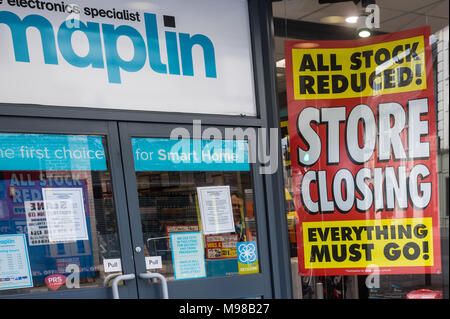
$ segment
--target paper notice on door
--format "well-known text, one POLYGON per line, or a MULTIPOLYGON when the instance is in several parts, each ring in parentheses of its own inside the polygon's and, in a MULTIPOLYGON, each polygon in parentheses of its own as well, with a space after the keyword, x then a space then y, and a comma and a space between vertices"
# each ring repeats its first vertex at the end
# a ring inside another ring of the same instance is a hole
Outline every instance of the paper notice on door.
POLYGON ((5 289, 15 289, 29 287, 33 287, 32 277, 29 260, 25 236, 24 234, 12 234, 10 235, 0 235, 0 290, 5 289))
POLYGON ((231 199, 229 186, 215 186, 213 187, 197 187, 198 197, 203 229, 204 235, 235 232, 235 229, 233 216, 231 199))
POLYGON ((172 250, 172 255, 174 274, 175 280, 186 279, 201 278, 206 277, 206 271, 204 255, 203 237, 201 232, 188 232, 186 233, 174 233, 170 234, 170 238, 172 250))
POLYGON ((48 230, 46 216, 43 201, 37 200, 39 201, 25 201, 24 206, 25 210, 27 227, 29 246, 45 245, 49 244, 48 230))
POLYGON ((42 188, 48 231, 49 242, 68 242, 80 240, 89 240, 83 199, 83 188, 42 188))

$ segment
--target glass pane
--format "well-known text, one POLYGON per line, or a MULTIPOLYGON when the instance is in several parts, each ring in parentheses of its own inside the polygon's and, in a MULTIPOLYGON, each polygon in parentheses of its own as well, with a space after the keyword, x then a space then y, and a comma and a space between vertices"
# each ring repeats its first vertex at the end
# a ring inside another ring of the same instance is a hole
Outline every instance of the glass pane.
MULTIPOLYGON (((437 161, 438 182, 433 185, 433 195, 439 192, 439 207, 432 208, 434 222, 439 219, 439 225, 434 231, 440 233, 440 241, 433 242, 440 245, 442 250, 434 252, 442 266, 442 274, 422 270, 414 273, 409 269, 402 274, 391 274, 382 270, 380 275, 372 273, 363 274, 351 273, 348 265, 340 267, 348 274, 340 275, 327 274, 322 276, 299 275, 299 265, 308 259, 300 253, 308 243, 298 229, 305 229, 302 219, 305 214, 304 204, 293 200, 299 192, 299 181, 294 170, 296 165, 296 145, 289 145, 289 131, 294 138, 295 128, 288 131, 288 118, 298 120, 297 116, 288 105, 291 101, 287 94, 288 56, 285 56, 285 40, 308 40, 297 47, 308 49, 307 53, 320 52, 325 58, 327 50, 319 47, 317 40, 329 40, 333 45, 342 44, 342 47, 347 47, 341 39, 351 40, 357 38, 358 23, 352 24, 343 18, 361 14, 356 6, 350 2, 330 4, 306 3, 285 0, 273 3, 275 34, 275 50, 278 96, 282 137, 283 160, 286 194, 286 216, 290 242, 292 281, 294 298, 313 299, 367 299, 432 298, 438 297, 448 299, 449 213, 448 183, 449 169, 448 78, 448 1, 432 4, 421 14, 411 8, 410 18, 378 3, 380 25, 371 31, 376 35, 380 31, 387 34, 425 26, 429 26, 431 30, 430 40, 434 74, 429 76, 434 78, 434 89, 435 103, 429 105, 429 114, 423 114, 422 119, 435 112, 435 123, 429 122, 436 125, 436 135, 431 138, 437 142, 437 150, 431 153, 437 161), (432 9, 441 18, 431 19, 429 15, 432 9), (305 12, 301 17, 294 15, 301 8, 305 12), (304 28, 305 23, 309 26, 314 22, 315 28, 304 28), (327 6, 327 10, 321 10, 317 13, 321 6, 327 6), (403 23, 401 19, 407 19, 410 23, 403 23)), ((350 108, 360 103, 374 106, 385 101, 383 96, 387 93, 380 91, 376 99, 376 103, 362 98, 356 103, 335 99, 331 102, 320 98, 310 100, 307 106, 325 107, 332 106, 346 106, 349 113, 350 108)), ((392 212, 380 210, 377 218, 388 219, 392 212)), ((329 174, 333 170, 324 162, 320 170, 329 174)), ((417 98, 421 93, 416 91, 408 94, 408 101, 417 98)), ((321 137, 325 136, 319 126, 311 125, 321 137)), ((402 0, 395 3, 400 6, 410 5, 410 1, 402 0)), ((352 165, 340 163, 335 167, 350 169, 352 165)), ((396 208, 396 218, 403 218, 404 212, 396 208)), ((343 158, 347 152, 344 145, 339 149, 343 158)), ((423 213, 417 209, 413 217, 417 218, 423 213)), ((399 46, 401 41, 392 39, 393 45, 399 46)), ((350 220, 349 214, 342 215, 342 220, 350 220)), ((333 201, 337 198, 330 193, 329 200, 333 201)), ((363 217, 369 209, 365 209, 360 212, 363 217)), ((330 74, 322 72, 323 79, 330 74)), ((342 131, 347 123, 342 121, 342 131)), ((391 101, 400 102, 397 97, 391 101)), ((434 168, 430 174, 436 175, 434 168)), ((333 211, 323 216, 332 215, 333 211)), ((403 133, 410 129, 405 127, 403 133)), ((405 178, 397 179, 403 182, 405 178)), ((372 163, 364 166, 371 167, 372 163)), ((399 244, 398 237, 395 242, 399 244)), ((353 242, 348 241, 348 246, 353 242)))
POLYGON ((22 134, 0 133, 0 295, 36 293, 84 288, 103 287, 106 272, 113 268, 104 269, 104 261, 120 258, 120 251, 110 172, 108 166, 106 140, 101 136, 22 134))
POLYGON ((218 141, 215 149, 206 141, 201 141, 201 151, 195 153, 195 143, 183 139, 181 147, 177 148, 177 140, 133 138, 133 146, 141 219, 144 238, 147 269, 154 269, 171 280, 221 276, 227 276, 259 272, 256 223, 254 208, 253 184, 247 157, 246 143, 218 141), (209 148, 211 156, 205 156, 209 148), (231 153, 237 156, 227 158, 231 153), (241 155, 238 150, 244 151, 241 155))

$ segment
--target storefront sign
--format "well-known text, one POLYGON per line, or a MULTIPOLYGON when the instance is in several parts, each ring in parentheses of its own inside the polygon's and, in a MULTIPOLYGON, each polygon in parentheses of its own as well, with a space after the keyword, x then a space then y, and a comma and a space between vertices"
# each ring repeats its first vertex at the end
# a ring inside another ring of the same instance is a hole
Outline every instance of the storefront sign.
POLYGON ((206 277, 206 272, 204 256, 203 237, 201 232, 188 232, 186 233, 171 233, 170 238, 172 254, 173 265, 175 280, 186 279, 201 278, 206 277))
POLYGON ((105 151, 103 147, 102 138, 94 136, 68 135, 21 134, 0 133, 0 170, 14 170, 12 171, 24 170, 107 170, 105 151))
POLYGON ((218 140, 184 140, 149 138, 132 138, 132 144, 133 154, 136 171, 247 171, 250 169, 248 153, 248 146, 246 141, 218 140))
POLYGON ((235 232, 235 227, 231 201, 230 186, 212 186, 210 187, 197 187, 197 191, 200 210, 202 223, 202 230, 205 235, 235 232))
POLYGON ((249 22, 247 0, 212 0, 178 1, 154 0, 145 2, 114 0, 95 4, 87 0, 79 0, 75 3, 5 0, 0 2, 0 70, 0 86, 2 93, 0 103, 10 103, 155 111, 245 115, 256 115, 256 108, 249 22))
POLYGON ((290 142, 295 203, 299 221, 297 228, 299 271, 301 275, 342 275, 367 273, 375 266, 383 274, 441 273, 438 194, 436 158, 436 128, 431 50, 429 42, 429 27, 351 41, 285 41, 290 142))
POLYGON ((25 235, 23 234, 15 234, 11 235, 0 235, 0 289, 13 289, 29 287, 33 286, 32 278, 29 259, 25 235))

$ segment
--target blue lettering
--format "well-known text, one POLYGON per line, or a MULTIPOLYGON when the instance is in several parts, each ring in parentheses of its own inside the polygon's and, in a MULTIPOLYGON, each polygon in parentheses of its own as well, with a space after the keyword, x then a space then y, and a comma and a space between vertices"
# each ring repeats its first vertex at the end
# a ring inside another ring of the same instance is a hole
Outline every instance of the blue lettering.
POLYGON ((194 76, 193 47, 198 46, 202 49, 205 69, 205 76, 209 78, 217 78, 214 43, 206 36, 201 34, 189 35, 191 34, 165 31, 165 44, 167 52, 167 65, 161 61, 160 43, 158 34, 157 15, 144 12, 145 38, 133 27, 124 25, 116 27, 110 24, 100 24, 92 22, 84 23, 80 21, 75 21, 80 28, 70 28, 65 21, 59 27, 56 39, 52 24, 44 17, 37 15, 29 15, 22 19, 12 12, 0 11, 0 24, 8 25, 11 34, 16 62, 30 62, 29 51, 26 30, 31 27, 35 28, 39 31, 42 43, 44 63, 58 65, 56 40, 62 56, 72 66, 83 68, 91 66, 99 69, 104 68, 106 64, 108 79, 110 83, 121 83, 121 70, 129 72, 137 72, 145 66, 148 54, 150 68, 157 73, 188 76, 194 76), (117 41, 122 36, 129 38, 134 46, 134 54, 131 60, 123 60, 118 52, 117 41), (88 41, 89 49, 85 56, 81 56, 76 53, 72 45, 72 36, 77 31, 82 32, 88 41), (103 33, 104 57, 103 56, 101 31, 103 33))
POLYGON ((137 72, 143 67, 146 61, 146 52, 145 43, 139 32, 134 28, 127 26, 120 26, 116 28, 112 25, 108 24, 102 24, 103 29, 106 61, 109 81, 112 83, 121 83, 120 73, 120 69, 130 72, 137 72), (127 36, 132 41, 134 48, 134 56, 130 61, 126 61, 121 58, 117 51, 117 41, 120 36, 127 36))
POLYGON ((151 14, 145 13, 144 16, 146 31, 147 40, 148 46, 149 60, 151 68, 156 72, 160 73, 165 74, 167 73, 167 69, 166 65, 161 62, 159 42, 158 31, 157 23, 155 14, 151 14))
POLYGON ((27 38, 26 37, 26 32, 27 28, 32 27, 38 29, 41 35, 44 58, 44 62, 47 64, 58 64, 57 54, 53 28, 50 22, 46 19, 38 15, 30 15, 21 20, 18 16, 13 13, 5 11, 0 11, 0 23, 6 24, 10 28, 12 37, 15 56, 16 61, 21 62, 30 62, 27 38))
POLYGON ((90 65, 94 68, 104 68, 102 47, 99 24, 90 22, 85 24, 80 21, 78 21, 80 28, 68 28, 66 22, 61 24, 57 36, 59 48, 62 55, 67 62, 74 66, 82 68, 90 65), (72 36, 75 31, 82 32, 87 37, 89 45, 89 51, 87 55, 83 57, 78 56, 73 49, 71 40, 72 36))
POLYGON ((194 76, 193 64, 192 49, 194 45, 198 45, 202 47, 203 51, 205 66, 205 73, 206 77, 215 78, 217 77, 216 73, 215 56, 214 47, 210 39, 204 35, 198 34, 191 37, 189 34, 183 33, 178 34, 180 38, 181 58, 183 71, 183 75, 190 76, 194 76))
POLYGON ((165 32, 166 42, 167 52, 168 56, 169 72, 170 74, 179 75, 180 75, 180 71, 179 56, 178 52, 177 35, 175 32, 171 32, 167 31, 165 32))

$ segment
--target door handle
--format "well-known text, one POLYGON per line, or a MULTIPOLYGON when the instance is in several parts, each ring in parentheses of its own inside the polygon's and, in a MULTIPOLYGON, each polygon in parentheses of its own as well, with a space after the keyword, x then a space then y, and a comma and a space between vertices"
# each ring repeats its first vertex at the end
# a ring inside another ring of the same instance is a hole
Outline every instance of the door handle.
POLYGON ((168 292, 168 287, 166 278, 162 275, 158 273, 151 273, 145 272, 147 273, 141 273, 137 276, 142 279, 153 279, 155 278, 160 279, 162 288, 162 299, 169 299, 168 292))
POLYGON ((105 287, 109 287, 108 286, 113 279, 118 276, 122 274, 119 273, 113 273, 115 274, 111 274, 105 277, 104 280, 103 286, 105 287))
POLYGON ((119 294, 118 287, 118 283, 121 281, 131 280, 135 278, 135 274, 123 274, 125 275, 120 275, 114 278, 112 283, 112 287, 113 299, 120 299, 119 294))

